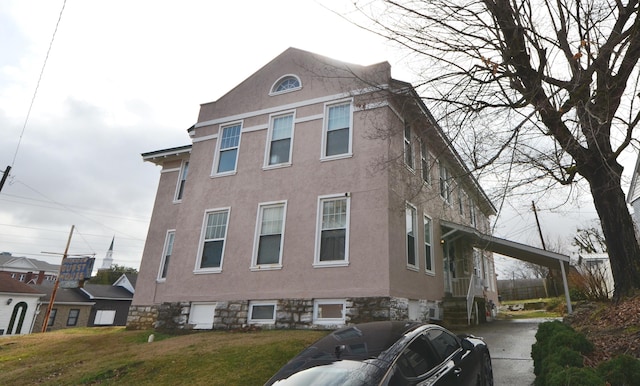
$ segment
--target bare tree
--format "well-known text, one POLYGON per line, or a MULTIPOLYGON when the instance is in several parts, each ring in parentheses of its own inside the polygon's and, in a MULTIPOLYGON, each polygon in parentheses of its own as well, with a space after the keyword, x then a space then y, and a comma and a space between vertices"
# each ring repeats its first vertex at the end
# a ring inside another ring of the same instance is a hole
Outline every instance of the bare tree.
POLYGON ((607 251, 606 241, 604 237, 599 223, 585 228, 578 228, 575 236, 573 237, 572 244, 578 248, 578 253, 606 253, 607 251))
POLYGON ((601 223, 611 261, 617 299, 640 286, 640 250, 621 186, 622 167, 618 161, 620 154, 635 142, 633 132, 640 119, 640 109, 638 105, 640 44, 639 0, 511 0, 353 0, 358 13, 347 16, 354 22, 399 44, 410 52, 407 59, 419 66, 424 82, 417 86, 433 112, 463 155, 482 179, 502 184, 513 194, 524 192, 550 195, 556 186, 575 187, 587 182, 601 223))

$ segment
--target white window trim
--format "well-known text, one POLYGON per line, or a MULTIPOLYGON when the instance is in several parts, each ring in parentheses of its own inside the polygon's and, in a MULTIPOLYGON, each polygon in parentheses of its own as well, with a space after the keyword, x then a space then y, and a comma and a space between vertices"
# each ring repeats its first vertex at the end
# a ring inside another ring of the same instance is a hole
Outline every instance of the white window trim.
MULTIPOLYGON (((431 260, 431 264, 432 270, 427 269, 426 260, 426 255, 425 258, 425 273, 429 275, 435 276, 435 259, 434 252, 435 254, 434 245, 434 225, 433 218, 427 215, 428 214, 423 214, 423 235, 424 233, 424 220, 428 218, 430 225, 430 249, 431 251, 430 256, 431 260)), ((423 240, 423 244, 426 248, 426 240, 423 240)))
MULTIPOLYGON (((181 166, 180 166, 178 174, 178 178, 173 202, 176 203, 181 203, 182 201, 182 197, 178 199, 178 196, 180 192, 180 188, 184 173, 185 169, 185 165, 188 164, 189 160, 182 160, 181 166)), ((184 197, 184 186, 183 188, 182 194, 184 197)), ((187 172, 188 174, 188 169, 187 172)), ((186 184, 186 179, 185 182, 186 184)))
POLYGON ((406 201, 404 221, 405 219, 405 231, 404 235, 405 241, 405 261, 407 269, 415 271, 419 271, 420 264, 419 263, 420 259, 420 255, 418 247, 418 221, 417 217, 418 215, 417 207, 410 203, 406 201), (409 250, 409 246, 407 242, 406 216, 407 212, 406 209, 410 208, 414 210, 411 212, 415 215, 413 218, 414 245, 415 259, 416 264, 414 265, 409 264, 409 256, 408 254, 409 250))
POLYGON ((226 251, 229 228, 229 224, 231 215, 231 207, 223 207, 221 208, 209 209, 205 210, 203 217, 201 233, 199 244, 198 252, 193 273, 198 274, 221 273, 224 261, 225 249, 226 251), (220 267, 200 268, 201 261, 204 250, 204 244, 206 232, 206 227, 208 214, 218 212, 222 212, 227 210, 227 221, 225 227, 225 235, 221 258, 220 267))
POLYGON ((410 125, 405 121, 403 124, 403 161, 408 170, 415 173, 416 168, 415 165, 415 152, 413 138, 413 131, 410 125), (408 144, 411 151, 410 164, 407 163, 407 154, 406 150, 408 144), (407 139, 406 132, 407 127, 409 130, 409 136, 407 139))
POLYGON ((277 301, 273 300, 267 301, 250 301, 249 304, 248 323, 253 324, 275 324, 277 311, 277 301), (274 308, 273 314, 271 319, 253 319, 253 306, 273 306, 274 308))
POLYGON ((269 96, 279 95, 284 94, 302 89, 302 84, 301 80, 297 75, 293 74, 286 74, 277 79, 272 85, 269 92, 269 96), (279 85, 284 79, 289 77, 293 77, 293 78, 297 79, 298 82, 300 86, 293 88, 281 91, 274 91, 274 90, 278 84, 279 85))
POLYGON ((431 169, 429 165, 429 161, 431 156, 428 149, 427 149, 425 141, 419 137, 418 141, 420 145, 420 172, 421 170, 420 177, 424 184, 430 186, 432 182, 431 169), (424 178, 425 171, 424 166, 425 164, 427 168, 426 172, 427 176, 426 181, 424 178))
POLYGON ((438 187, 440 196, 444 202, 450 206, 453 204, 451 199, 452 193, 452 189, 451 172, 447 166, 438 161, 438 187), (441 181, 444 181, 446 188, 446 192, 448 193, 448 197, 444 197, 441 185, 441 181), (442 173, 443 168, 445 170, 447 175, 446 178, 443 178, 442 173))
POLYGON ((344 325, 346 321, 346 299, 314 299, 313 314, 313 323, 319 325, 344 325), (342 304, 342 318, 318 318, 318 306, 325 304, 342 304))
POLYGON ((269 124, 267 132, 267 137, 265 149, 265 153, 263 165, 263 170, 273 169, 291 166, 292 164, 293 148, 294 140, 294 136, 296 121, 296 117, 295 110, 289 110, 291 111, 280 112, 276 114, 271 114, 269 117, 269 124), (271 165, 269 164, 270 154, 270 150, 272 141, 273 125, 274 119, 281 117, 287 116, 292 115, 292 122, 290 142, 289 155, 289 161, 281 163, 271 165))
POLYGON ((252 257, 252 261, 250 269, 253 271, 272 270, 282 269, 282 262, 284 243, 286 221, 287 207, 287 200, 283 201, 277 201, 261 203, 258 206, 257 214, 252 257), (279 263, 275 264, 265 264, 259 265, 257 262, 260 236, 262 219, 263 209, 269 207, 281 205, 283 206, 283 221, 281 233, 280 248, 279 263))
POLYGON ((237 173, 240 152, 239 152, 241 144, 243 131, 243 121, 241 120, 239 121, 231 122, 219 125, 219 128, 217 136, 213 167, 212 168, 211 177, 221 177, 225 176, 234 175, 237 173), (220 173, 217 172, 218 167, 219 167, 222 135, 224 128, 230 127, 240 125, 240 136, 238 140, 237 150, 236 157, 235 166, 233 170, 220 173))
MULTIPOLYGON (((166 258, 169 238, 170 234, 174 233, 173 234, 173 243, 175 246, 175 236, 176 230, 174 229, 168 229, 165 235, 165 240, 162 252, 157 278, 157 282, 164 282, 166 281, 166 277, 162 278, 162 273, 166 258)), ((172 256, 173 254, 173 249, 172 251, 172 256)))
POLYGON ((333 195, 318 196, 316 220, 316 235, 313 267, 317 268, 324 267, 343 267, 349 265, 349 254, 350 224, 350 208, 351 194, 347 192, 348 193, 344 193, 333 195), (346 219, 345 242, 345 259, 341 261, 336 260, 332 261, 320 261, 321 234, 322 232, 322 205, 324 201, 332 200, 334 199, 346 199, 346 219))
POLYGON ((321 154, 320 161, 328 161, 340 159, 349 158, 353 156, 352 152, 353 140, 353 117, 354 111, 353 102, 353 98, 350 98, 324 103, 323 128, 321 146, 321 154), (328 115, 330 107, 341 105, 348 103, 350 107, 349 128, 349 140, 347 153, 330 156, 326 156, 326 150, 328 127, 328 115))

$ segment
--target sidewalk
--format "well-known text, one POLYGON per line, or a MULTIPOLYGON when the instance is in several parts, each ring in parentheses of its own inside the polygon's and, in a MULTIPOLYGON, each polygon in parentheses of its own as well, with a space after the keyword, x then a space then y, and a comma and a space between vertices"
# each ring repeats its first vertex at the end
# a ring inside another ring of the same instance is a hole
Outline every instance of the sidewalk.
POLYGON ((527 319, 497 320, 478 326, 472 326, 467 329, 456 329, 454 333, 469 333, 484 338, 488 345, 492 359, 495 386, 531 386, 536 378, 533 372, 533 361, 531 357, 531 347, 535 340, 538 324, 553 319, 549 318, 537 318, 535 319, 527 319))

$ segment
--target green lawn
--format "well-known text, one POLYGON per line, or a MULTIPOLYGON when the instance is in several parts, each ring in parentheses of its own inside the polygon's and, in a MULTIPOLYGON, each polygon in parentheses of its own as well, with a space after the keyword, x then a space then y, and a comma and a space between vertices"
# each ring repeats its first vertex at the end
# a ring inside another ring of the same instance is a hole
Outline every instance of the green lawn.
POLYGON ((291 358, 312 342, 325 335, 328 331, 290 331, 224 332, 212 331, 173 336, 155 333, 155 342, 147 343, 151 331, 127 331, 123 328, 78 328, 62 331, 0 338, 0 385, 115 385, 119 384, 146 385, 171 385, 180 384, 203 385, 261 385, 291 358))

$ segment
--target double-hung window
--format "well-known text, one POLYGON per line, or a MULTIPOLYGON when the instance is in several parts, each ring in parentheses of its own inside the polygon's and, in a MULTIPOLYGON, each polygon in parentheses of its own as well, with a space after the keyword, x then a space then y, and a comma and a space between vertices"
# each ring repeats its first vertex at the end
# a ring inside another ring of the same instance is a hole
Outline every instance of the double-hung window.
POLYGON ((424 215, 424 239, 425 261, 425 271, 430 273, 434 273, 434 267, 432 247, 432 228, 431 224, 432 222, 430 218, 424 215))
POLYGON ((319 198, 318 217, 318 230, 316 238, 316 251, 315 266, 338 265, 344 265, 348 264, 349 226, 350 198, 344 194, 340 196, 324 197, 319 198))
POLYGON ((476 212, 476 208, 475 206, 472 198, 469 198, 469 206, 470 220, 471 226, 476 227, 477 223, 476 212))
POLYGON ((337 157, 351 154, 351 135, 352 114, 351 101, 332 105, 326 105, 325 122, 323 144, 323 158, 337 157))
POLYGON ((294 115, 291 113, 289 114, 272 117, 268 135, 269 135, 267 154, 266 166, 281 165, 287 165, 291 163, 291 156, 293 135, 294 119, 294 115))
POLYGON ((450 173, 448 168, 442 163, 440 163, 439 168, 440 195, 447 203, 451 203, 451 194, 452 182, 450 173))
POLYGON ((415 207, 407 203, 406 208, 406 247, 407 267, 413 269, 418 269, 417 252, 417 211, 415 207))
POLYGON ((163 254, 161 261, 159 273, 158 280, 165 280, 167 275, 170 258, 172 254, 173 247, 175 235, 175 231, 171 230, 167 232, 163 254))
POLYGON ((412 137, 411 128, 409 124, 405 121, 404 128, 404 160, 406 166, 413 170, 415 168, 414 161, 413 152, 412 137))
POLYGON ((181 201, 183 196, 185 183, 187 178, 189 163, 188 161, 184 161, 182 164, 179 177, 177 189, 176 194, 175 201, 181 201))
POLYGON ((282 253, 286 205, 285 203, 270 203, 260 205, 258 211, 258 215, 254 245, 253 269, 266 269, 281 268, 282 253))
POLYGON ((47 324, 48 327, 50 327, 54 325, 55 320, 57 312, 57 310, 58 309, 54 308, 52 309, 51 309, 49 317, 47 324))
POLYGON ((202 236, 203 242, 201 248, 201 253, 197 261, 196 271, 211 272, 219 272, 222 267, 227 230, 229 213, 229 209, 222 209, 213 211, 206 213, 202 236))
POLYGON ((66 325, 69 326, 76 326, 77 324, 80 310, 78 309, 70 309, 68 316, 67 323, 66 325))
POLYGON ((229 126, 222 127, 219 134, 218 143, 218 153, 216 170, 216 174, 232 173, 236 171, 241 132, 241 124, 237 123, 229 126))
POLYGON ((428 153, 428 150, 425 141, 421 139, 420 143, 421 159, 421 170, 422 178, 425 183, 430 184, 431 182, 428 153))

